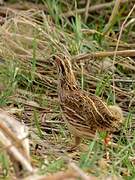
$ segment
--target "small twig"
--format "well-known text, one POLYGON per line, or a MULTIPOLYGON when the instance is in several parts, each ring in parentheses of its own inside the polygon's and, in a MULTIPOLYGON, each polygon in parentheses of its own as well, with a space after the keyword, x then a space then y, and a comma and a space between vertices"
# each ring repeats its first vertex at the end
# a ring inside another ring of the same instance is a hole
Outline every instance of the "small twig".
POLYGON ((130 21, 125 24, 125 28, 126 28, 132 24, 135 24, 135 18, 132 18, 130 21))
MULTIPOLYGON (((115 1, 111 1, 113 2, 98 4, 99 5, 94 5, 90 7, 89 7, 88 11, 89 13, 92 12, 107 8, 109 8, 115 4, 115 1)), ((61 16, 66 17, 64 16, 69 17, 75 15, 75 13, 80 13, 81 14, 85 12, 86 10, 86 8, 82 8, 80 9, 74 10, 66 12, 67 13, 62 13, 61 16)), ((125 0, 121 1, 121 3, 124 3, 128 1, 129 0, 125 0)))
MULTIPOLYGON (((124 27, 128 19, 131 15, 133 11, 135 8, 135 3, 134 5, 130 11, 126 18, 122 24, 118 38, 118 39, 114 53, 113 60, 113 68, 115 64, 116 57, 118 54, 117 55, 119 43, 121 38, 124 27)), ((113 70, 113 86, 114 100, 115 103, 115 87, 114 89, 115 85, 115 81, 114 83, 115 76, 115 72, 113 70)), ((134 52, 135 54, 135 50, 133 50, 134 52)))
POLYGON ((47 11, 47 7, 44 5, 36 3, 37 4, 35 4, 31 2, 27 2, 27 1, 23 3, 18 3, 20 2, 16 3, 11 4, 13 3, 6 3, 6 5, 5 6, 1 6, 0 8, 0 12, 2 12, 6 14, 7 10, 11 10, 12 9, 14 11, 29 10, 30 8, 33 9, 38 10, 42 10, 47 11))
MULTIPOLYGON (((135 44, 134 43, 130 44, 124 43, 123 44, 121 43, 120 42, 119 47, 124 48, 128 48, 126 47, 131 48, 135 48, 135 44)), ((111 42, 109 43, 110 47, 116 47, 116 43, 115 42, 111 42)))
POLYGON ((135 83, 135 80, 130 79, 132 80, 126 79, 116 79, 113 81, 118 82, 124 82, 131 83, 135 83))
POLYGON ((84 88, 84 62, 80 62, 81 68, 81 87, 83 91, 84 88))
POLYGON ((42 107, 35 103, 30 101, 26 101, 20 98, 15 99, 17 98, 12 99, 16 102, 22 103, 23 104, 27 106, 28 106, 41 110, 45 113, 59 113, 59 111, 55 111, 42 107))
POLYGON ((120 7, 121 0, 116 0, 115 3, 113 10, 108 22, 104 28, 103 33, 105 36, 109 31, 111 27, 112 27, 115 22, 116 17, 118 13, 119 5, 120 7))
POLYGON ((80 54, 76 56, 75 55, 72 59, 78 62, 79 61, 88 59, 93 58, 100 58, 114 56, 115 52, 117 56, 118 55, 124 57, 134 57, 135 55, 135 50, 123 50, 121 51, 114 51, 106 52, 108 51, 104 52, 101 52, 103 51, 99 52, 91 53, 80 54))
POLYGON ((91 3, 91 0, 87 0, 85 10, 85 23, 87 23, 88 16, 90 3, 91 3))

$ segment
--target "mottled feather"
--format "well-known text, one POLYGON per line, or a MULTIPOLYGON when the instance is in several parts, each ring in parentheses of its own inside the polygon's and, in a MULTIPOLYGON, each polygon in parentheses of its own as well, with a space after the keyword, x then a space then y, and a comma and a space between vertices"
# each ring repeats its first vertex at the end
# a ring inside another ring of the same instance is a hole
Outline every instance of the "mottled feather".
POLYGON ((80 89, 76 82, 74 74, 71 65, 69 58, 63 57, 61 58, 57 56, 54 58, 57 64, 58 68, 59 80, 58 85, 58 92, 62 113, 63 111, 63 116, 69 128, 70 132, 74 134, 75 137, 83 137, 87 136, 88 138, 94 136, 96 131, 105 131, 112 132, 116 131, 119 127, 121 123, 121 119, 124 117, 121 111, 121 116, 119 115, 119 119, 115 114, 116 114, 120 114, 115 112, 120 111, 116 108, 108 107, 105 102, 104 102, 98 97, 92 94, 88 96, 86 92, 80 89))

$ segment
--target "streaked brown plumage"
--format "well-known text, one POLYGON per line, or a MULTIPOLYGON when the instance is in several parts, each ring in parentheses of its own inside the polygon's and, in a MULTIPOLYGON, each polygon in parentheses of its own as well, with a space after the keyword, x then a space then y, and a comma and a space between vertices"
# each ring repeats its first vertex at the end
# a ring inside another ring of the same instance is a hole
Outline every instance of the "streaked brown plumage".
POLYGON ((73 72, 72 69, 70 61, 68 58, 55 56, 55 60, 58 67, 59 80, 58 85, 58 92, 60 103, 61 109, 63 113, 64 120, 65 120, 71 133, 75 136, 76 145, 80 144, 80 139, 83 137, 90 138, 94 137, 96 131, 103 131, 112 132, 117 131, 123 119, 123 115, 121 110, 119 107, 115 106, 108 106, 98 97, 94 95, 92 95, 88 96, 85 91, 82 91, 78 86, 73 72))

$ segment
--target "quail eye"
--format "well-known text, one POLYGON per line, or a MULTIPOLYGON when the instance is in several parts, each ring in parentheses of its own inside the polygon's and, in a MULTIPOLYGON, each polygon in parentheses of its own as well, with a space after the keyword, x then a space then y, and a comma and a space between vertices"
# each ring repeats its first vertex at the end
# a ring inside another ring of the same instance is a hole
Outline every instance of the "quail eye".
POLYGON ((61 68, 62 74, 65 74, 65 69, 63 65, 64 64, 61 64, 61 68))
POLYGON ((73 87, 74 91, 76 88, 76 86, 74 84, 73 87))

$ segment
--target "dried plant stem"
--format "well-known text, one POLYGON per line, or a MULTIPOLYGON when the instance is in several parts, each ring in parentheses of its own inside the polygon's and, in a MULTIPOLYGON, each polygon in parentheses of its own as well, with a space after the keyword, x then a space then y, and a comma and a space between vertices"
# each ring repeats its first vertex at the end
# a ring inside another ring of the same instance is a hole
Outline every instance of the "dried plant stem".
POLYGON ((87 23, 88 16, 90 3, 91 3, 91 0, 87 0, 85 10, 85 23, 87 23))
POLYGON ((84 88, 84 66, 83 68, 84 64, 83 62, 80 63, 81 67, 81 85, 82 91, 84 88))
POLYGON ((114 54, 124 57, 134 57, 135 55, 135 50, 123 50, 119 51, 108 51, 104 52, 100 51, 102 52, 89 53, 81 54, 73 57, 73 60, 78 61, 84 60, 92 58, 101 58, 110 56, 114 56, 114 54))
POLYGON ((34 171, 32 166, 31 165, 30 161, 29 148, 29 142, 27 137, 28 135, 28 129, 18 121, 5 111, 1 109, 0 110, 0 141, 2 145, 2 149, 7 151, 8 154, 12 162, 17 176, 21 176, 19 174, 22 169, 26 170, 30 173, 32 173, 34 171))
POLYGON ((17 138, 18 137, 14 135, 16 134, 12 133, 13 132, 9 130, 4 124, 4 123, 1 122, 0 125, 0 130, 1 130, 10 138, 14 141, 14 145, 19 146, 17 147, 22 147, 22 145, 21 140, 17 138))
MULTIPOLYGON (((26 158, 24 155, 24 154, 21 153, 18 148, 15 147, 10 140, 9 135, 11 138, 14 137, 12 138, 17 140, 14 141, 17 141, 17 146, 18 144, 18 140, 20 145, 21 140, 17 139, 18 138, 17 137, 15 138, 14 134, 11 132, 9 130, 4 124, 0 123, 0 129, 2 129, 2 132, 0 132, 1 141, 3 145, 7 150, 8 154, 9 153, 12 158, 12 159, 16 159, 17 161, 21 162, 21 163, 25 168, 27 171, 31 173, 32 171, 33 173, 33 169, 30 163, 26 158)), ((15 163, 14 161, 13 163, 15 163)))
MULTIPOLYGON (((118 55, 117 52, 118 52, 118 48, 122 33, 125 25, 128 19, 131 15, 133 11, 135 8, 135 3, 134 5, 130 11, 126 18, 122 24, 118 38, 118 39, 114 53, 113 60, 113 67, 115 64, 116 56, 118 55)), ((115 76, 115 72, 113 72, 113 86, 114 100, 115 103, 115 87, 114 89, 115 85, 115 80, 114 82, 115 76)), ((133 51, 134 54, 135 52, 135 50, 131 50, 129 51, 133 51)))
POLYGON ((112 27, 115 22, 116 17, 118 13, 119 8, 121 0, 116 0, 115 3, 113 10, 108 22, 104 28, 103 33, 105 36, 109 31, 111 27, 112 27))
MULTIPOLYGON (((115 1, 111 1, 113 2, 104 3, 96 5, 94 5, 90 7, 89 6, 88 12, 92 12, 100 10, 106 8, 113 6, 115 3, 115 1)), ((82 9, 72 10, 74 11, 69 11, 65 13, 62 13, 61 16, 62 16, 65 17, 63 16, 69 17, 73 15, 75 15, 75 13, 80 13, 81 14, 85 12, 86 10, 86 8, 80 8, 82 9)), ((121 3, 124 3, 128 1, 129 0, 125 0, 121 1, 121 3)))

